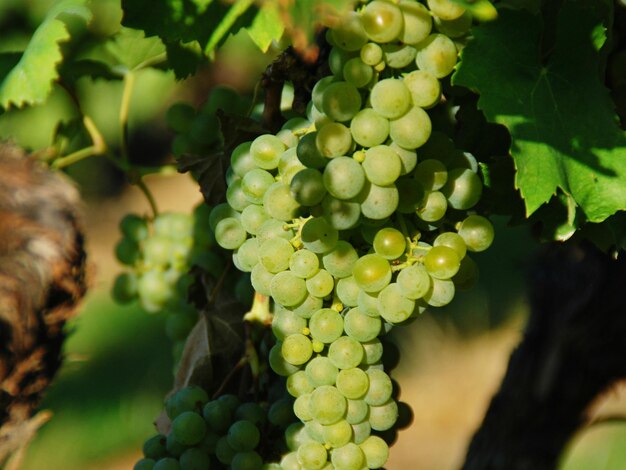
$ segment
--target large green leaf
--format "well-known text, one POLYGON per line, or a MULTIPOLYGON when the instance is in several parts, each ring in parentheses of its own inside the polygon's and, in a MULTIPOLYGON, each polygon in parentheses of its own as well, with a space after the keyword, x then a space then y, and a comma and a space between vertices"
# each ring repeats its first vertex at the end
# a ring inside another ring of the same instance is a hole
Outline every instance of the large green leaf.
POLYGON ((279 40, 282 36, 284 32, 284 25, 276 5, 268 4, 258 12, 250 26, 246 28, 248 34, 261 51, 266 52, 274 40, 279 40))
POLYGON ((600 1, 566 0, 558 14, 552 46, 546 55, 542 42, 544 35, 542 17, 523 11, 501 10, 498 20, 474 28, 474 39, 462 52, 460 65, 453 78, 453 83, 471 88, 481 94, 478 104, 489 120, 507 126, 512 138, 511 152, 516 166, 516 183, 525 201, 527 215, 532 214, 560 190, 581 209, 589 221, 600 222, 618 211, 626 209, 626 138, 618 125, 611 99, 601 80, 603 57, 599 49, 605 38, 604 24, 610 16, 600 1))
POLYGON ((27 47, 16 64, 11 69, 4 68, 4 74, 0 75, 0 105, 6 109, 13 105, 18 107, 43 103, 51 92, 53 82, 58 78, 57 66, 63 58, 59 43, 69 40, 70 36, 64 20, 69 15, 89 22, 92 13, 85 5, 85 0, 62 0, 53 6, 43 22, 36 30, 27 47))

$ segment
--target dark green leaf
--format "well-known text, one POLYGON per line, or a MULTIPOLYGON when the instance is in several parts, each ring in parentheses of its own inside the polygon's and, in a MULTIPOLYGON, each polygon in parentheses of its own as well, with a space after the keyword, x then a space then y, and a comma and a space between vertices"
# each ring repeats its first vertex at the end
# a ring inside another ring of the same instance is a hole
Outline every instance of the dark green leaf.
POLYGON ((554 48, 542 62, 542 18, 524 11, 501 10, 499 20, 474 28, 475 39, 463 50, 461 63, 453 79, 454 84, 466 86, 480 93, 479 105, 489 120, 505 125, 512 136, 511 152, 517 168, 516 183, 525 201, 527 215, 532 214, 561 190, 573 200, 591 222, 600 222, 626 206, 626 138, 618 126, 610 97, 599 77, 602 66, 598 47, 601 43, 599 36, 608 12, 590 0, 584 1, 566 1, 558 16, 554 48))

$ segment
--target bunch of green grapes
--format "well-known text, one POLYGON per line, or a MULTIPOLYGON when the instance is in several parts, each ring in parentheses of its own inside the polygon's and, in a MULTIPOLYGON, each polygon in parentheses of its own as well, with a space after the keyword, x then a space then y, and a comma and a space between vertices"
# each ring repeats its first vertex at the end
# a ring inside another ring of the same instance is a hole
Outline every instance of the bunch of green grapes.
POLYGON ((226 468, 236 470, 258 470, 262 468, 273 469, 271 465, 264 465, 262 455, 281 455, 290 447, 294 449, 303 425, 297 423, 292 411, 292 400, 285 398, 276 401, 270 406, 253 402, 242 402, 235 396, 227 393, 211 401, 203 389, 194 386, 181 389, 166 401, 165 408, 171 423, 170 430, 166 435, 158 434, 145 441, 143 448, 144 457, 135 464, 134 470, 200 470, 226 468), (289 436, 286 441, 281 438, 282 434, 289 436))
MULTIPOLYGON (((209 221, 210 208, 204 204, 199 204, 192 214, 170 212, 158 214, 153 220, 134 214, 126 215, 119 224, 122 237, 115 250, 118 261, 130 268, 116 277, 112 290, 112 296, 119 303, 126 303, 136 300, 147 313, 166 313, 166 333, 173 342, 174 358, 178 362, 187 337, 198 318, 197 310, 187 302, 187 290, 191 281, 189 273, 190 267, 197 264, 216 279, 220 278, 226 265, 228 254, 216 245, 209 221)), ((248 305, 251 301, 251 292, 245 288, 249 285, 248 276, 240 275, 227 284, 234 286, 240 300, 248 305)))
POLYGON ((457 149, 449 138, 434 129, 428 111, 442 99, 441 80, 454 70, 462 37, 473 23, 468 11, 448 0, 429 0, 427 6, 413 0, 393 2, 374 0, 347 16, 326 36, 333 47, 328 61, 333 75, 321 79, 314 87, 306 118, 290 119, 276 135, 262 135, 237 147, 232 153, 225 203, 211 211, 217 244, 233 251, 236 267, 250 274, 255 291, 271 297, 277 305, 272 326, 277 340, 268 357, 274 372, 287 377, 286 388, 294 398, 294 413, 303 422, 309 438, 281 461, 282 469, 354 469, 382 467, 388 458, 388 444, 377 435, 394 427, 399 416, 391 379, 381 363, 382 347, 379 337, 396 325, 410 321, 428 308, 448 305, 458 289, 472 286, 478 271, 468 253, 486 250, 495 236, 490 221, 473 210, 480 199, 483 186, 474 157, 457 149))
POLYGON ((225 86, 219 86, 212 89, 207 100, 198 111, 186 102, 175 103, 167 110, 166 121, 169 127, 176 133, 172 145, 173 154, 178 157, 185 153, 198 154, 202 155, 210 151, 213 147, 221 145, 221 136, 219 120, 216 114, 218 109, 225 110, 231 113, 243 115, 249 106, 248 100, 240 95, 234 90, 225 86))

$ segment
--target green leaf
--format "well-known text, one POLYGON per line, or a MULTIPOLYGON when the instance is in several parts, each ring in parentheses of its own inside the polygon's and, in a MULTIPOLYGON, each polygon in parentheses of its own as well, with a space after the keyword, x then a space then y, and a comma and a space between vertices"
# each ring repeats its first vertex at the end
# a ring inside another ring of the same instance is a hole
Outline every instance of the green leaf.
POLYGON ((515 183, 525 201, 527 217, 551 199, 559 189, 579 207, 590 222, 600 222, 618 211, 626 209, 626 137, 619 127, 611 99, 600 78, 600 71, 603 66, 598 47, 598 32, 603 26, 608 13, 592 0, 578 1, 567 0, 558 14, 554 45, 547 57, 541 57, 543 30, 541 17, 524 11, 500 10, 498 20, 474 28, 474 40, 462 51, 460 64, 453 78, 453 83, 471 88, 480 94, 478 105, 489 120, 506 126, 512 137, 511 151, 517 170, 515 183))
POLYGON ((285 27, 277 9, 272 4, 268 4, 258 12, 250 26, 245 30, 261 51, 266 52, 274 40, 278 41, 282 37, 285 27))
POLYGON ((58 78, 57 66, 63 58, 60 48, 60 43, 71 38, 63 18, 67 15, 77 17, 88 22, 92 14, 85 5, 85 0, 62 0, 53 6, 44 20, 36 30, 17 64, 8 71, 4 70, 0 66, 0 72, 5 71, 0 77, 0 106, 8 108, 12 105, 19 106, 44 103, 51 91, 53 82, 58 78))
POLYGON ((106 48, 118 63, 128 70, 134 70, 159 60, 160 58, 165 59, 165 46, 159 38, 152 37, 146 38, 143 31, 127 28, 122 28, 115 36, 114 40, 107 44, 106 48))
POLYGON ((237 22, 248 10, 254 2, 254 0, 237 0, 230 8, 225 16, 224 16, 211 35, 204 51, 208 57, 212 56, 215 49, 219 44, 221 44, 230 32, 235 32, 234 27, 237 22))

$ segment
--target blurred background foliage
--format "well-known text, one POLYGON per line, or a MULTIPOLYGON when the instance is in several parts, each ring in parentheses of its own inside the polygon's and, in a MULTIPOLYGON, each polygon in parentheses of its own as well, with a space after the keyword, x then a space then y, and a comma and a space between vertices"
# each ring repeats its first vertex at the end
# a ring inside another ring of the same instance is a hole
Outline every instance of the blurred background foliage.
MULTIPOLYGON (((128 185, 123 174, 102 157, 91 157, 65 170, 76 180, 85 198, 85 224, 88 236, 88 251, 94 271, 91 292, 79 317, 69 327, 72 332, 66 346, 66 363, 42 406, 55 414, 27 450, 22 469, 131 469, 143 442, 153 431, 152 423, 159 413, 172 378, 170 346, 164 332, 163 317, 145 315, 135 304, 124 308, 114 304, 108 294, 109 285, 119 269, 114 260, 113 247, 118 238, 117 223, 126 212, 148 213, 148 205, 139 192, 128 185)), ((403 356, 395 375, 402 388, 402 399, 414 407, 415 420, 411 428, 401 433, 388 466, 391 470, 404 467, 428 470, 451 470, 459 466, 471 434, 479 424, 490 397, 494 393, 505 370, 509 354, 521 337, 527 310, 524 292, 524 273, 534 254, 534 243, 526 229, 507 227, 505 220, 496 220, 497 238, 491 250, 476 257, 481 267, 481 280, 475 289, 462 295, 450 306, 422 317, 394 334, 403 356)), ((164 115, 170 105, 183 100, 199 108, 215 84, 227 84, 242 94, 251 95, 261 74, 277 52, 277 47, 262 55, 245 33, 230 37, 213 62, 191 78, 177 82, 171 72, 149 69, 138 72, 130 106, 130 157, 133 162, 150 165, 171 161, 171 134, 165 126, 164 115)), ((42 151, 52 145, 58 120, 68 121, 78 114, 65 89, 57 85, 45 105, 0 112, 0 140, 11 140, 32 151, 42 151)), ((567 470, 622 470, 626 468, 626 425, 607 424, 584 431, 575 439, 561 467, 567 470)), ((119 108, 123 83, 82 77, 77 84, 77 96, 85 113, 92 118, 113 150, 120 146, 119 108)), ((1 0, 0 5, 0 51, 21 51, 54 0, 1 0)), ((186 176, 154 177, 147 180, 162 210, 188 210, 201 199, 196 185, 186 176)), ((94 13, 92 22, 80 32, 81 41, 96 44, 119 31, 122 14, 119 0, 92 0, 90 7, 94 13)), ((607 414, 625 412, 626 392, 618 387, 603 409, 607 414)))

